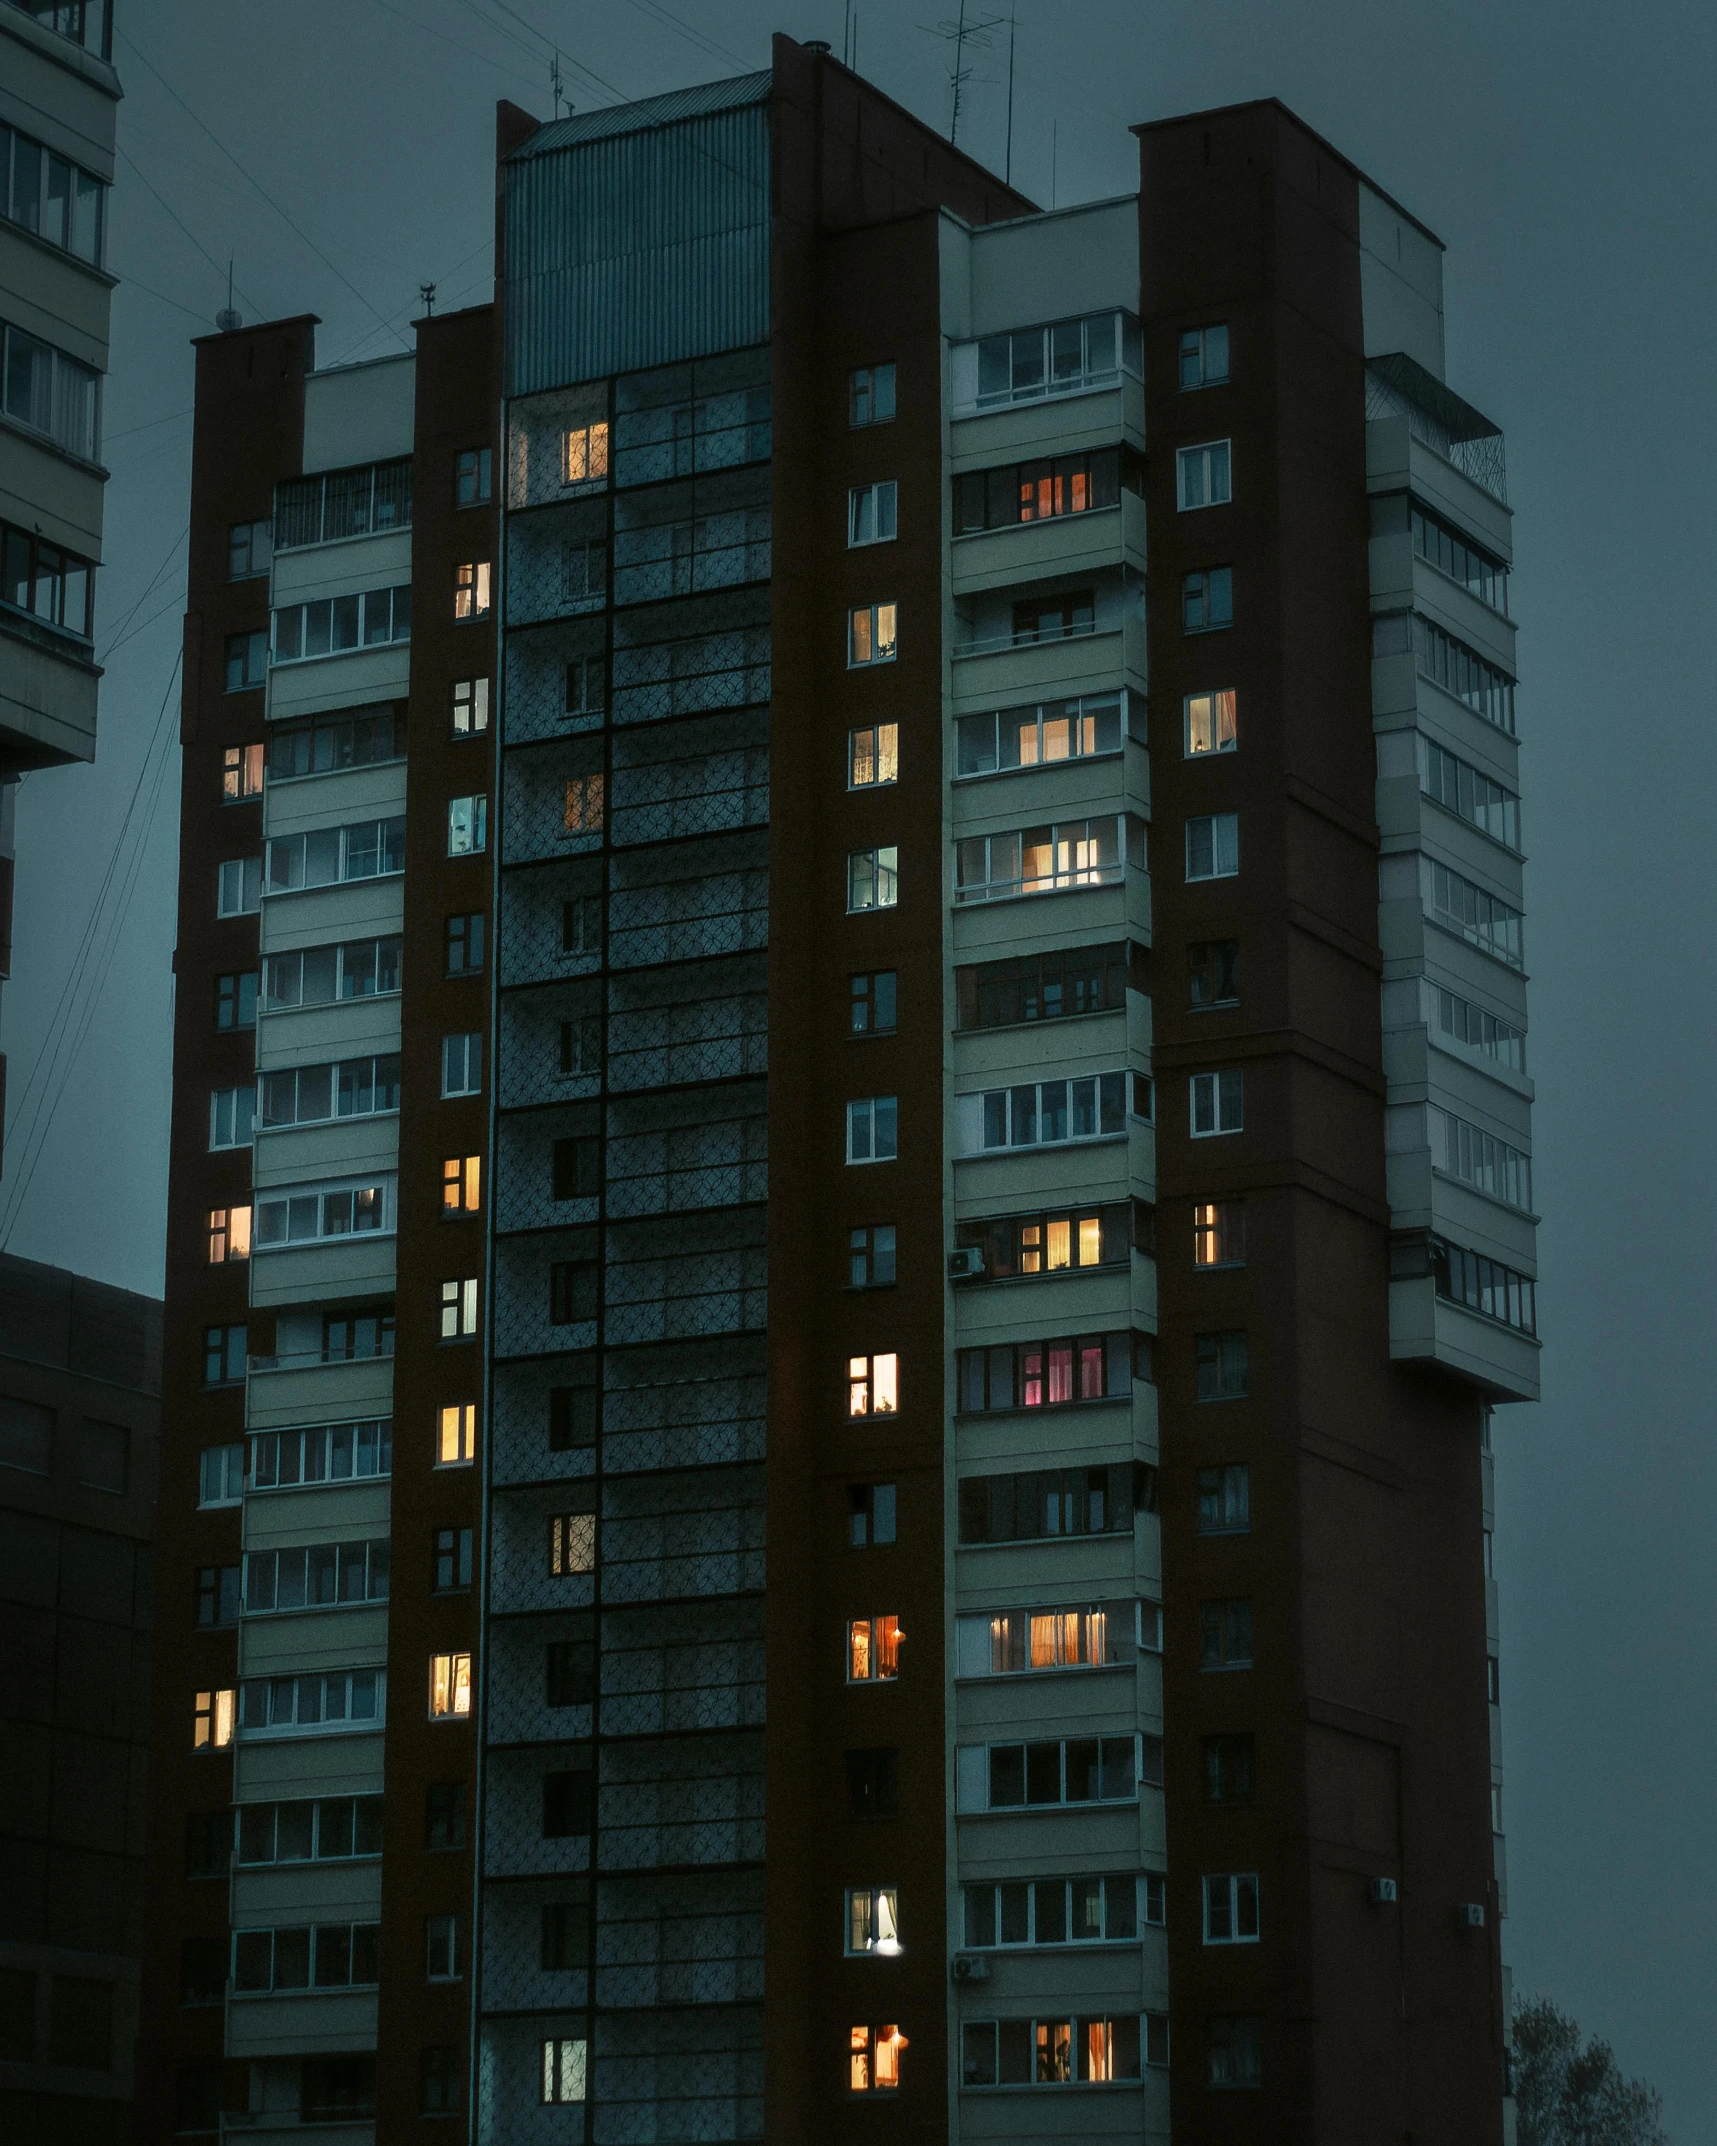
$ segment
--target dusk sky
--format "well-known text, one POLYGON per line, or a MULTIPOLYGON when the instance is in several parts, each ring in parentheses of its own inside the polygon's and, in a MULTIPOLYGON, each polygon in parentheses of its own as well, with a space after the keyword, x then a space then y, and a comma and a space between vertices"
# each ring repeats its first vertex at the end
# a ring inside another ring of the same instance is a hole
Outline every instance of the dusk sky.
MULTIPOLYGON (((1134 122, 1270 95, 1285 102, 1445 240, 1449 382, 1504 428, 1516 536, 1525 838, 1544 1402, 1496 1415, 1509 1910, 1503 1941, 1519 1993, 1552 1997, 1661 2090, 1676 2146, 1717 2135, 1717 1957, 1709 1930, 1717 1851, 1707 1800, 1717 1757, 1717 1440, 1688 1333, 1711 1317, 1717 1116, 1694 1090, 1715 1027, 1709 803, 1717 793, 1716 527, 1705 494, 1716 459, 1717 11, 1673 0, 1627 9, 1579 0, 1424 0, 1412 10, 1333 0, 1290 8, 1257 0, 1019 0, 1012 179, 1036 200, 1066 205, 1135 189, 1134 122)), ((844 0, 603 0, 298 0, 288 9, 196 0, 117 0, 115 58, 125 89, 110 264, 119 277, 104 427, 110 483, 97 650, 105 664, 98 765, 28 776, 19 795, 15 974, 3 997, 10 1080, 0 1244, 152 1293, 162 1289, 177 814, 177 658, 183 606, 193 338, 232 296, 245 321, 314 311, 323 365, 410 347, 420 284, 436 283, 438 311, 483 301, 490 293, 494 100, 508 97, 547 119, 555 41, 566 93, 580 110, 768 65, 771 30, 843 44, 844 0)), ((860 0, 858 69, 926 122, 948 124, 950 45, 936 30, 957 1, 860 0)), ((1002 25, 970 52, 961 144, 1001 169, 1007 125, 1007 0, 992 0, 1002 25)))

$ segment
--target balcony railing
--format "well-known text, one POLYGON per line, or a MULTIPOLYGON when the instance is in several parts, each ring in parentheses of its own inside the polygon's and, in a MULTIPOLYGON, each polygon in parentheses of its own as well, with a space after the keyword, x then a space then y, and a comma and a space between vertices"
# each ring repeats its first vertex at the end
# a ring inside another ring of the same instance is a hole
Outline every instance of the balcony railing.
POLYGON ((1500 429, 1404 352, 1373 357, 1367 364, 1366 420, 1405 417, 1410 435, 1498 501, 1507 504, 1504 440, 1500 429))

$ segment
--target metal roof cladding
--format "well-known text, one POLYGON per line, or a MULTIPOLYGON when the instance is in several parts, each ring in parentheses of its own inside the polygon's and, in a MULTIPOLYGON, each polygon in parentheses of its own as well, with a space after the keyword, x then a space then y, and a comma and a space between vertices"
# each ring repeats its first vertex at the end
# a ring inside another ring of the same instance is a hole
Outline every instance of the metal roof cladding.
POLYGON ((773 83, 772 71, 764 71, 695 86, 630 103, 609 106, 546 123, 506 160, 516 163, 568 147, 762 102, 769 97, 773 83))

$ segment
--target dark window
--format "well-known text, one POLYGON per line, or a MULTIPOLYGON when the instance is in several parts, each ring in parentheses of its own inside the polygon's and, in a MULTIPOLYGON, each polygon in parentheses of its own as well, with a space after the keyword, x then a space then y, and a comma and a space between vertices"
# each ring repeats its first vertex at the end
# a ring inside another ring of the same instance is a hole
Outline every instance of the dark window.
POLYGON ((1061 1406, 1125 1396, 1131 1391, 1134 1336, 1121 1332, 957 1351, 956 1409, 963 1413, 1061 1406))
POLYGON ((1142 458, 1131 448, 1109 447, 1070 456, 1032 460, 959 476, 954 481, 954 534, 1015 526, 1116 506, 1122 490, 1142 492, 1144 471, 1142 458))
POLYGON ((849 1281, 853 1288, 875 1288, 891 1286, 896 1282, 896 1227, 890 1223, 853 1228, 849 1233, 849 1281))
POLYGON ((268 635, 265 630, 227 636, 225 648, 225 691, 233 692, 260 687, 265 683, 268 663, 268 635))
POLYGON ((1000 1217, 992 1221, 959 1224, 956 1235, 957 1246, 983 1251, 985 1279, 994 1280, 1038 1276, 1125 1263, 1136 1240, 1145 1250, 1150 1210, 1141 1203, 1119 1202, 1080 1211, 1000 1217))
POLYGON ((1219 566, 1186 573, 1182 579, 1182 609, 1183 631, 1189 634, 1231 627, 1233 620, 1232 567, 1219 566))
POLYGON ((1487 1686, 1489 1705, 1500 1706, 1500 1669, 1499 1658, 1495 1656, 1487 1656, 1487 1686))
POLYGON ((187 1879, 226 1877, 230 1866, 233 1843, 233 1813, 229 1808, 212 1811, 188 1813, 186 1821, 185 1873, 187 1879))
POLYGON ((482 913, 448 916, 445 929, 445 974, 450 977, 480 973, 485 962, 485 917, 482 913))
POLYGON ((1200 1604, 1201 1666, 1203 1670, 1222 1670, 1251 1667, 1253 1663, 1253 1628, 1252 1605, 1250 1598, 1231 1598, 1224 1600, 1206 1600, 1200 1604))
POLYGON ((218 1031, 255 1028, 259 974, 255 971, 223 974, 216 977, 215 1024, 218 1031))
POLYGON ((464 1849, 467 1844, 467 1789, 465 1781, 429 1784, 426 1795, 425 1851, 436 1852, 464 1849))
POLYGON ((849 376, 849 422, 854 428, 893 421, 896 413, 896 368, 893 361, 857 369, 849 376))
POLYGON ((1125 943, 1015 957, 956 969, 958 1022, 961 1029, 978 1029, 1065 1018, 1124 1007, 1134 950, 1125 943))
POLYGON ((240 1567, 197 1568, 194 1623, 199 1627, 218 1627, 236 1624, 239 1612, 240 1567))
POLYGON ((547 1642, 544 1652, 545 1706, 555 1710, 593 1704, 595 1685, 595 1646, 588 1619, 580 1619, 581 1636, 547 1642))
POLYGON ((1195 1337, 1196 1397, 1200 1402, 1245 1397, 1249 1391, 1247 1337, 1243 1329, 1201 1334, 1195 1337))
POLYGON ((1095 594, 1087 589, 1014 602, 1012 616, 1012 641, 1017 646, 1055 640, 1095 631, 1095 594))
POLYGON ((601 1188, 602 1142, 599 1136, 580 1136, 554 1140, 552 1151, 552 1199, 558 1203, 573 1199, 595 1197, 601 1188))
POLYGON ((1234 940, 1192 943, 1188 948, 1189 1002, 1191 1010, 1204 1010, 1237 1004, 1239 1000, 1238 977, 1239 942, 1234 940))
POLYGON ((113 2053, 114 1982, 105 1979, 54 1974, 50 1994, 48 2060, 50 2065, 104 2072, 111 2068, 113 2053))
POLYGON ((588 1964, 590 1921, 588 1897, 543 1904, 541 1912, 540 1966, 545 1973, 587 1968, 588 1964))
POLYGON ((438 1528, 432 1534, 432 1589, 436 1592, 467 1591, 471 1585, 473 1530, 468 1528, 438 1528))
POLYGON ((584 657, 571 660, 566 664, 566 713, 571 714, 599 714, 605 706, 604 665, 600 657, 584 657))
POLYGON ((602 943, 603 903, 601 896, 591 895, 565 901, 562 906, 562 951, 567 954, 600 956, 602 943))
POLYGON ((1197 1531, 1201 1536, 1249 1532, 1249 1465, 1242 1463, 1202 1467, 1197 1470, 1197 1531))
POLYGON ((219 2061, 181 2067, 177 2077, 176 2108, 176 2132, 181 2135, 218 2132, 220 2125, 223 2098, 224 2068, 219 2061))
POLYGON ((1254 1793, 1254 1737, 1249 1733, 1206 1737, 1203 1743, 1206 1800, 1213 1802, 1237 1802, 1250 1800, 1254 1793))
POLYGON ((457 2117, 462 2111, 461 2073, 458 2049, 448 2046, 432 2046, 421 2051, 419 2111, 424 2115, 457 2117))
MULTIPOLYGON (((66 552, 45 538, 10 524, 0 524, 0 601, 87 641, 92 633, 91 608, 95 569, 89 560, 66 552)), ((24 380, 29 381, 28 358, 22 367, 24 380)), ((4 163, 5 149, 0 146, 0 164, 4 163)))
POLYGON ((587 1768, 551 1772, 544 1775, 542 1787, 542 1832, 544 1838, 559 1838, 590 1832, 594 1815, 594 1774, 587 1768))
POLYGON ((1214 2090, 1255 2090, 1262 2085, 1262 2018, 1257 2015, 1214 2015, 1207 2019, 1207 2085, 1214 2090))
POLYGON ((323 1320, 323 1360, 329 1362, 392 1356, 394 1352, 395 1320, 392 1311, 360 1311, 345 1315, 326 1315, 323 1320))
POLYGON ((898 1752, 895 1748, 872 1748, 847 1751, 846 1762, 849 1814, 856 1819, 880 1819, 897 1817, 899 1813, 898 1752))
POLYGON ((599 1389, 593 1386, 564 1386, 549 1389, 549 1446, 551 1451, 583 1450, 594 1446, 597 1428, 599 1389))
POLYGON ((194 1936, 183 1940, 181 1951, 181 2005, 185 2007, 221 2005, 225 1998, 228 1940, 225 1932, 215 1936, 194 1936))
POLYGON ((462 508, 489 502, 492 495, 492 450, 486 447, 458 452, 455 462, 455 506, 462 508))
POLYGON ((896 1539, 897 1487, 891 1483, 849 1485, 848 1491, 849 1511, 849 1543, 853 1548, 893 1544, 896 1539))
POLYGON ((204 1385, 209 1386, 243 1383, 247 1365, 247 1326, 241 1325, 205 1328, 204 1385))
POLYGON ((897 971, 855 973, 850 980, 850 1032, 855 1035, 874 1035, 895 1033, 897 1023, 896 1002, 897 971))
POLYGON ((376 709, 321 715, 303 721, 271 724, 268 742, 268 771, 272 777, 291 778, 392 761, 404 755, 406 747, 403 711, 391 705, 376 709))
POLYGON ((1155 1476, 1141 1464, 1122 1463, 1092 1468, 1059 1469, 962 1478, 958 1490, 959 1539, 962 1544, 1016 1541, 1130 1532, 1136 1510, 1154 1510, 1155 1476))
POLYGON ((272 557, 272 525, 271 518, 229 525, 229 581, 267 577, 272 557))
POLYGON ((591 1320, 596 1316, 599 1272, 598 1261, 557 1261, 550 1266, 550 1324, 567 1325, 591 1320))
POLYGON ((306 2057, 301 2070, 301 2119, 307 2122, 373 2114, 375 2106, 375 2058, 369 2055, 306 2057))

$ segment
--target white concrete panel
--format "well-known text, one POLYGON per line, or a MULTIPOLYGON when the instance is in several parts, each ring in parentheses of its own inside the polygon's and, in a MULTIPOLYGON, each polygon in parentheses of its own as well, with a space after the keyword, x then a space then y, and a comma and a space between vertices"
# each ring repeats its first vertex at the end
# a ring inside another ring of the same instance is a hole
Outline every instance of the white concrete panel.
POLYGON ((360 1478, 246 1494, 243 1515, 243 1538, 246 1549, 312 1544, 384 1537, 390 1534, 391 1485, 388 1478, 360 1478))
POLYGON ((249 1430, 360 1420, 392 1414, 392 1357, 380 1357, 347 1362, 289 1362, 281 1369, 252 1372, 247 1382, 246 1425, 249 1430))
POLYGON ((382 1113, 370 1116, 256 1133, 253 1152, 253 1185, 257 1191, 335 1177, 345 1177, 398 1170, 398 1113, 382 1113))
POLYGON ((1126 196, 972 230, 970 237, 970 334, 978 337, 1112 308, 1138 313, 1140 304, 1140 245, 1137 195, 1126 196))
POLYGON ((270 720, 404 699, 409 692, 410 640, 293 663, 269 670, 267 685, 267 713, 270 720))
POLYGON ((350 940, 397 935, 403 930, 404 874, 391 875, 305 891, 266 896, 262 905, 261 948, 263 955, 350 940))
POLYGON ((1441 245, 1362 179, 1358 180, 1361 283, 1364 345, 1367 356, 1404 352, 1440 380, 1444 377, 1444 330, 1441 245))
POLYGON ((304 1674, 356 1666, 381 1666, 387 1653, 387 1609, 384 1603, 243 1617, 240 1627, 239 1667, 242 1678, 304 1674))
POLYGON ((406 801, 406 762, 403 758, 339 771, 287 778, 267 777, 264 790, 264 829, 266 836, 350 823, 366 817, 381 817, 404 813, 406 801))
POLYGON ((414 442, 415 361, 410 353, 313 373, 306 379, 302 469, 308 473, 410 455, 414 442))
POLYGON ((244 1802, 376 1793, 383 1788, 384 1738, 380 1731, 256 1740, 239 1739, 235 1763, 235 1801, 244 1802))
POLYGON ((231 1919, 234 1927, 260 1927, 331 1921, 378 1921, 382 1892, 380 1856, 272 1866, 237 1867, 232 1880, 231 1919))
POLYGON ((395 586, 410 582, 412 537, 410 526, 277 552, 273 558, 270 602, 276 607, 365 589, 395 586))

